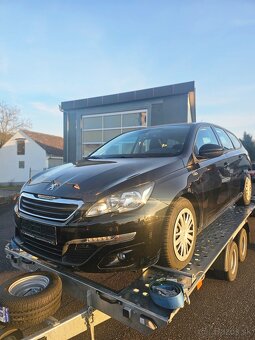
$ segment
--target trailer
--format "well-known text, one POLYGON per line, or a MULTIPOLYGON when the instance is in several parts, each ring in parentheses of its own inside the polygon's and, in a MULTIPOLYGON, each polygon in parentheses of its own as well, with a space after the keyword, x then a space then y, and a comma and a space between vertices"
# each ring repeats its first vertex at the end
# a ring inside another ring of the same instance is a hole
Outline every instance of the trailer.
MULTIPOLYGON (((198 235, 194 255, 189 264, 181 271, 155 265, 142 270, 139 276, 127 281, 126 286, 119 289, 108 288, 99 280, 95 280, 95 275, 84 275, 40 259, 14 247, 12 243, 8 243, 5 248, 6 255, 13 267, 28 272, 34 272, 40 270, 52 272, 60 276, 62 280, 64 289, 83 304, 83 309, 79 312, 75 313, 60 321, 52 317, 47 319, 47 327, 25 338, 26 339, 68 339, 85 331, 90 331, 91 340, 95 338, 94 327, 110 318, 115 319, 128 326, 144 334, 149 334, 156 330, 169 324, 181 308, 167 309, 159 306, 152 301, 149 290, 150 283, 163 278, 182 285, 185 304, 190 304, 190 296, 194 290, 200 288, 208 270, 213 270, 222 275, 229 281, 234 281, 238 267, 238 257, 241 262, 245 259, 247 248, 247 234, 251 243, 255 243, 255 206, 254 201, 248 206, 231 206, 224 213, 202 232, 198 235)), ((12 335, 12 339, 19 339, 23 338, 21 330, 7 326, 2 323, 2 330, 0 330, 0 339, 8 339, 8 335, 12 335)), ((116 273, 115 281, 116 283, 120 274, 116 273)), ((4 321, 3 311, 1 321, 4 321)), ((122 276, 126 274, 122 272, 122 276)))

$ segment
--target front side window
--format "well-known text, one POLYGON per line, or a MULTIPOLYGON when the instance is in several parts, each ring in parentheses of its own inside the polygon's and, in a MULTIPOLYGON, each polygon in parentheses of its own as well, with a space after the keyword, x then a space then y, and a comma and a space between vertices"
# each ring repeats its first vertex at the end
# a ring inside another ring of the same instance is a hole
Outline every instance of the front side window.
POLYGON ((23 140, 18 140, 17 143, 17 155, 24 155, 25 153, 25 141, 23 140))
POLYGON ((194 148, 195 155, 199 155, 199 151, 202 146, 206 144, 212 144, 219 145, 219 144, 215 135, 211 127, 207 126, 208 127, 202 127, 198 130, 195 143, 194 148))
POLYGON ((230 139, 226 133, 223 129, 219 128, 216 127, 215 129, 218 136, 225 150, 229 150, 233 149, 233 147, 232 143, 230 139))
POLYGON ((103 159, 110 158, 141 157, 146 157, 175 156, 181 153, 182 151, 189 132, 190 126, 186 125, 179 126, 177 125, 172 125, 172 126, 141 130, 134 131, 120 135, 107 143, 91 154, 88 158, 98 158, 103 159))

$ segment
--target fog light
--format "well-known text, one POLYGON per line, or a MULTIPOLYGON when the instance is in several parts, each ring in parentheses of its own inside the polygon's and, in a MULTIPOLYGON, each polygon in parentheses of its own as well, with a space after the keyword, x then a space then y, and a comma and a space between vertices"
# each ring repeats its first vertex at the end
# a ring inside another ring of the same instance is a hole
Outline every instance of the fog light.
POLYGON ((122 261, 126 259, 126 254, 124 253, 118 253, 117 256, 120 261, 122 261))
POLYGON ((133 250, 127 250, 119 253, 117 253, 117 257, 119 261, 122 261, 130 259, 133 253, 133 250))

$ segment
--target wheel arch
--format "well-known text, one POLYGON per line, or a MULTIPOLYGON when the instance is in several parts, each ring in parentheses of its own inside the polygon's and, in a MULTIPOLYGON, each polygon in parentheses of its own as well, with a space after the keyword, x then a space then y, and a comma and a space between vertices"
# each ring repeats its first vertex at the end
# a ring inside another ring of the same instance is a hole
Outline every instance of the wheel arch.
POLYGON ((202 225, 203 221, 202 214, 198 199, 195 194, 194 194, 190 192, 185 192, 187 193, 183 193, 183 194, 177 198, 181 198, 182 197, 188 199, 191 203, 195 211, 196 215, 198 230, 201 230, 202 225))

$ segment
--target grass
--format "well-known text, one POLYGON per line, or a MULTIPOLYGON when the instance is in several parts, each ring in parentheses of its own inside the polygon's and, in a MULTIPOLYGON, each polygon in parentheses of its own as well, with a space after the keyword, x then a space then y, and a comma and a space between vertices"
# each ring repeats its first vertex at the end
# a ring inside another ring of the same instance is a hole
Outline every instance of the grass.
POLYGON ((5 190, 16 191, 20 191, 21 187, 23 186, 21 185, 0 185, 0 190, 5 190))

